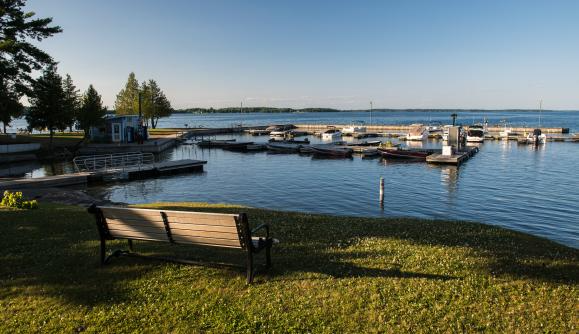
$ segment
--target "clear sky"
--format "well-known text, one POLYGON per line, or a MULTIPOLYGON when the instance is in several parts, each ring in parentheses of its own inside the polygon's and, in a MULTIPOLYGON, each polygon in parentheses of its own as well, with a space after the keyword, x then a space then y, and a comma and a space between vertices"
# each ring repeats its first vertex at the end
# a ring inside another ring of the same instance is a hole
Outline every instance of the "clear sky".
POLYGON ((27 7, 41 17, 50 16, 65 32, 40 43, 59 63, 60 73, 70 73, 77 86, 84 91, 91 82, 102 95, 107 106, 112 107, 117 93, 124 86, 129 72, 134 71, 139 80, 155 78, 175 108, 237 106, 241 101, 248 106, 305 107, 330 107, 346 109, 367 109, 371 100, 376 108, 537 108, 541 98, 546 109, 579 109, 579 1, 488 0, 458 1, 433 0, 417 1, 278 1, 98 0, 29 0, 27 7))

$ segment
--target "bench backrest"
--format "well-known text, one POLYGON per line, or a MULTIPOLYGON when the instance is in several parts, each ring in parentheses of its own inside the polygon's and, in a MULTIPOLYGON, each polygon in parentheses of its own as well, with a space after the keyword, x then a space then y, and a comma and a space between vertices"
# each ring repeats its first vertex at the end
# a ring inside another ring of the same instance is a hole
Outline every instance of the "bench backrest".
POLYGON ((101 232, 110 238, 121 238, 154 241, 163 241, 181 244, 191 244, 245 249, 250 239, 247 218, 245 214, 230 214, 161 210, 108 207, 97 207, 102 215, 101 232))

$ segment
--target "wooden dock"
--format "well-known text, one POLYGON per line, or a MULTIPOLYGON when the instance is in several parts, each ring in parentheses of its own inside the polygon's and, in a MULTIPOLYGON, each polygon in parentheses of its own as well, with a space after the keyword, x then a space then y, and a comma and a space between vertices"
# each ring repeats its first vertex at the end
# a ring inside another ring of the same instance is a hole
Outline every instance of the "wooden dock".
POLYGON ((427 156, 426 160, 428 163, 439 164, 448 164, 457 166, 461 164, 466 161, 473 156, 479 151, 477 147, 472 148, 467 148, 466 151, 458 151, 451 155, 444 155, 440 153, 435 153, 427 156))
POLYGON ((187 160, 169 161, 135 167, 120 169, 112 169, 104 171, 74 173, 36 178, 29 178, 7 179, 0 180, 0 191, 9 190, 31 188, 61 187, 74 186, 85 186, 89 184, 115 181, 144 179, 157 177, 163 175, 168 175, 196 171, 202 171, 206 161, 195 160, 185 159, 187 160))

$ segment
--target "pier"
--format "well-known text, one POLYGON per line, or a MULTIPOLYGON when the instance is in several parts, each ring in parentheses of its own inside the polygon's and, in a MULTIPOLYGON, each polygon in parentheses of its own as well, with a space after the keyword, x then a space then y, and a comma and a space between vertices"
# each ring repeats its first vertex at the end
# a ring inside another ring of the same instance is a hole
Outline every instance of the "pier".
MULTIPOLYGON (((397 125, 365 125, 368 132, 378 133, 381 132, 406 132, 410 130, 411 126, 409 125, 397 125)), ((348 125, 343 124, 295 124, 298 130, 306 131, 311 133, 328 129, 334 127, 340 129, 348 125)), ((569 128, 553 128, 541 127, 542 132, 548 134, 569 134, 569 128)), ((512 127, 512 131, 517 132, 531 132, 536 128, 526 127, 512 127)), ((498 133, 504 130, 504 127, 494 126, 487 127, 487 132, 494 132, 498 133)), ((468 130, 468 124, 463 127, 468 130)))
POLYGON ((459 165, 466 161, 477 153, 480 150, 476 147, 469 148, 467 147, 465 151, 460 151, 454 152, 450 155, 441 153, 434 153, 426 157, 426 161, 429 163, 438 164, 459 165))
POLYGON ((83 171, 67 174, 34 178, 3 179, 0 183, 0 191, 8 190, 32 188, 60 187, 75 186, 85 186, 89 184, 127 180, 132 180, 152 178, 164 175, 168 175, 196 171, 202 171, 206 161, 185 159, 187 160, 169 161, 140 165, 101 169, 93 171, 83 171))

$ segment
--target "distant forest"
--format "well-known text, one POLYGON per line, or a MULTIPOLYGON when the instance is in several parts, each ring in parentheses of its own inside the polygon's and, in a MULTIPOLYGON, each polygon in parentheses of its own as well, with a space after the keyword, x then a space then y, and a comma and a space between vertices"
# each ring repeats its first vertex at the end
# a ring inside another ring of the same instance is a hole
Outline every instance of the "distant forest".
MULTIPOLYGON (((342 110, 340 110, 329 108, 307 108, 301 109, 285 108, 263 107, 244 107, 243 110, 244 113, 271 113, 306 112, 338 112, 342 110)), ((191 108, 175 110, 174 113, 238 113, 241 111, 240 107, 227 107, 225 108, 191 108)))
MULTIPOLYGON (((305 108, 301 109, 287 108, 261 107, 243 107, 243 113, 284 113, 317 112, 369 112, 370 110, 359 109, 357 110, 344 110, 329 108, 305 108)), ((386 112, 468 112, 522 112, 526 111, 535 112, 539 110, 535 109, 508 109, 498 110, 486 109, 373 109, 373 111, 386 112)), ((241 111, 240 107, 228 107, 224 108, 190 108, 174 110, 174 113, 194 113, 198 114, 209 113, 238 113, 241 111)), ((542 110, 543 112, 556 111, 558 110, 542 110)))

